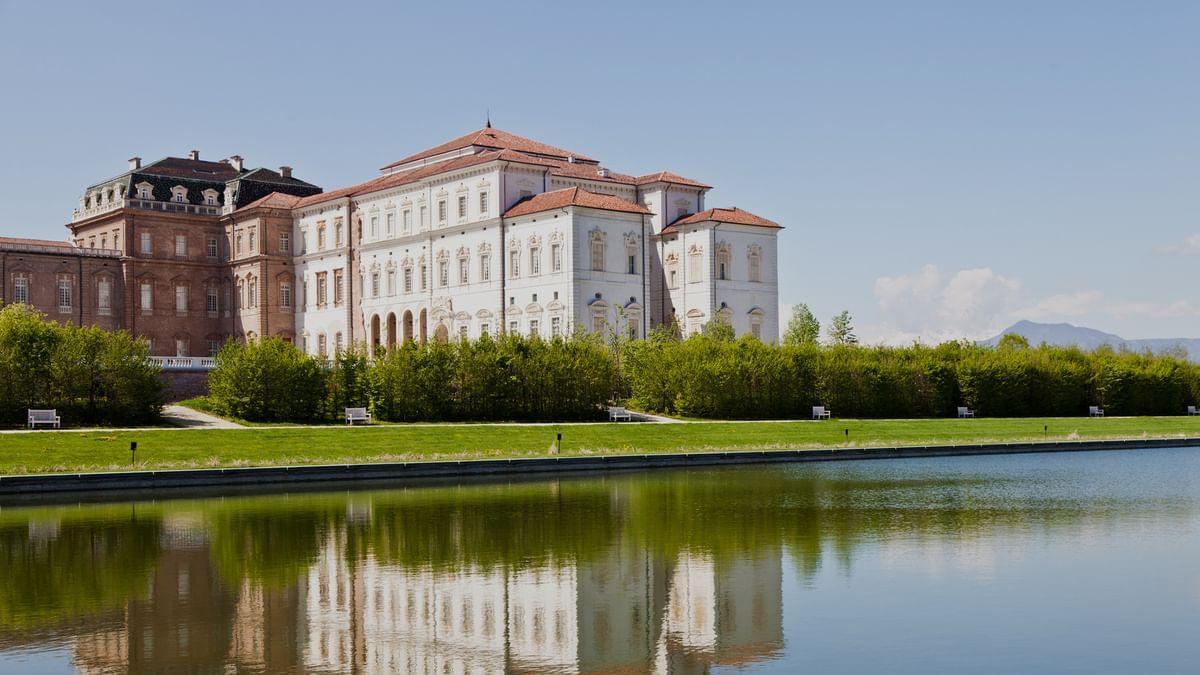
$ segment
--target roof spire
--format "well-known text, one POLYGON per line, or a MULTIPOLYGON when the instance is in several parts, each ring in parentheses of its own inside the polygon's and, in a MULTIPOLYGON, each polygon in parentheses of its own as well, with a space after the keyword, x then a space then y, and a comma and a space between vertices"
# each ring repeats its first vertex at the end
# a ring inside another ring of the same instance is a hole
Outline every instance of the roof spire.
POLYGON ((486 128, 492 128, 492 126, 490 120, 490 108, 488 108, 486 114, 486 128))

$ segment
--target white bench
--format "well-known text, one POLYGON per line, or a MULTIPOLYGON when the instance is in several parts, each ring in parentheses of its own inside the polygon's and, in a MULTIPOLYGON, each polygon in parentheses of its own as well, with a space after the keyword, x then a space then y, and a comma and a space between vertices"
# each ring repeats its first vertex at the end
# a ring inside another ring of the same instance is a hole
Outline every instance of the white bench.
POLYGON ((1104 410, 1097 406, 1089 406, 1089 417, 1104 417, 1104 410))
POLYGON ((831 411, 826 409, 824 406, 812 406, 812 419, 814 420, 831 419, 831 411))
POLYGON ((608 408, 609 420, 610 422, 621 421, 632 421, 632 416, 626 408, 618 406, 611 406, 608 408))
POLYGON ((34 428, 38 424, 50 424, 57 428, 61 428, 61 418, 57 413, 56 409, 42 410, 28 409, 28 424, 29 428, 34 428))
POLYGON ((1192 416, 1200 415, 1200 410, 1198 410, 1196 406, 1187 406, 1187 415, 1192 416))
POLYGON ((974 418, 975 414, 974 411, 964 406, 958 406, 957 409, 957 418, 974 418))
POLYGON ((354 421, 367 422, 371 422, 371 415, 366 408, 345 408, 345 418, 348 425, 353 425, 354 421))

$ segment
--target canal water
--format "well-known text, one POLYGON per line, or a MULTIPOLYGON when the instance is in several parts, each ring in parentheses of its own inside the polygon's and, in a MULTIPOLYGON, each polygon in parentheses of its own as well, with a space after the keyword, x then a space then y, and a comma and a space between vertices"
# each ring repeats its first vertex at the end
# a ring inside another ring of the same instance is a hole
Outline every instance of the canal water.
POLYGON ((1200 450, 1196 449, 1158 450, 848 462, 640 472, 555 479, 325 492, 0 507, 0 673, 191 673, 805 672, 920 673, 1194 673, 1200 663, 1200 450))

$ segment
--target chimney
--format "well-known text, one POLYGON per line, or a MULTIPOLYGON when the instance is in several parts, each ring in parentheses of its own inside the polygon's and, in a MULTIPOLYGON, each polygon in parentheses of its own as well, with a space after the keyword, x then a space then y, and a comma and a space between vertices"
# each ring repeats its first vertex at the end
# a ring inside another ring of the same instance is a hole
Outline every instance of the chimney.
POLYGON ((597 175, 600 177, 609 177, 609 170, 606 168, 597 168, 597 175))
POLYGON ((129 170, 137 170, 141 168, 141 157, 131 157, 128 161, 129 170))
POLYGON ((243 169, 243 158, 238 155, 234 155, 229 158, 232 164, 234 169, 240 173, 243 169))
POLYGON ((289 166, 280 166, 279 171, 280 175, 285 178, 291 178, 292 174, 293 168, 289 166))
POLYGON ((191 150, 189 153, 189 159, 192 160, 199 160, 199 155, 198 150, 191 150))

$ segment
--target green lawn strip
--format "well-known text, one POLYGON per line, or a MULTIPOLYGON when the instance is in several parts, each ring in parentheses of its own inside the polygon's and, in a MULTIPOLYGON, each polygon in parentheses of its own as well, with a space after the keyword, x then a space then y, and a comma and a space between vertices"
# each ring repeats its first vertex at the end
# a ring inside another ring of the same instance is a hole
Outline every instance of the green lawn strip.
POLYGON ((836 420, 824 422, 710 422, 687 424, 505 425, 465 424, 281 428, 107 431, 87 432, 42 432, 0 435, 0 474, 12 474, 285 465, 414 461, 442 459, 475 459, 547 456, 556 433, 564 434, 560 455, 843 447, 935 445, 1049 440, 1200 436, 1200 418, 1174 417, 1144 417, 1136 418, 1045 418, 956 420, 836 420), (136 463, 130 467, 129 441, 138 442, 136 463))

